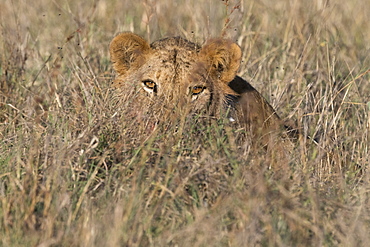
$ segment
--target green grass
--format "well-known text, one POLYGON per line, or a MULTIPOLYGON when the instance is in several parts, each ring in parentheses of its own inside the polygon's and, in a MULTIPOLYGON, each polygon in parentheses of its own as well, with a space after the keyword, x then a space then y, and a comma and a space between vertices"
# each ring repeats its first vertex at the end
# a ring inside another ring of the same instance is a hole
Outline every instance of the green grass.
POLYGON ((370 6, 365 0, 349 1, 240 1, 162 1, 158 4, 153 1, 38 1, 14 0, 0 3, 0 218, 0 245, 5 246, 340 246, 367 246, 370 240, 369 164, 370 124, 370 33, 368 29, 370 6), (120 31, 132 31, 152 41, 166 36, 179 35, 201 44, 209 38, 222 35, 236 41, 243 50, 243 61, 239 74, 250 81, 271 103, 282 118, 296 122, 304 135, 316 138, 319 143, 303 138, 296 142, 288 164, 277 171, 268 167, 275 161, 263 150, 251 150, 242 130, 231 128, 221 120, 187 119, 169 125, 162 122, 154 130, 150 122, 133 122, 134 103, 129 95, 117 100, 109 87, 114 76, 107 49, 112 38, 120 31))

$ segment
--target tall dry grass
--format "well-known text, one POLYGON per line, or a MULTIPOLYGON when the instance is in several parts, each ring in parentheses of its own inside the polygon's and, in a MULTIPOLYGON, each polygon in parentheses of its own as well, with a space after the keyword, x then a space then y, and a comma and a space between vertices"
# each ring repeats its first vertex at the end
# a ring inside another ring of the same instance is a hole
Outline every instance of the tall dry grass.
POLYGON ((0 241, 2 246, 282 246, 366 246, 370 239, 369 165, 370 123, 370 59, 369 4, 367 0, 341 1, 210 1, 99 1, 45 1, 12 0, 0 3, 1 34, 0 99, 0 241), (269 168, 270 162, 263 149, 251 151, 242 131, 231 128, 220 119, 204 125, 201 120, 188 121, 182 129, 162 123, 153 131, 150 122, 131 122, 129 114, 134 110, 129 97, 123 97, 119 104, 108 87, 114 76, 109 60, 108 45, 114 35, 122 31, 132 31, 152 41, 170 35, 179 35, 200 43, 211 37, 222 35, 237 41, 244 51, 240 75, 248 79, 271 103, 282 117, 296 123, 305 137, 296 142, 289 164, 283 168, 284 180, 269 168))

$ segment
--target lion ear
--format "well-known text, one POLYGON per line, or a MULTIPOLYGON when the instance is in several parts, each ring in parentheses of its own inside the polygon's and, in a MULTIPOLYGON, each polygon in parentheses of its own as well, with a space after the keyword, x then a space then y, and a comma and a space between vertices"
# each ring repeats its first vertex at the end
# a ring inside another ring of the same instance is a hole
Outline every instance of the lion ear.
POLYGON ((132 68, 137 69, 146 62, 146 56, 151 50, 149 43, 141 37, 137 35, 130 32, 126 32, 118 35, 114 38, 110 44, 110 55, 113 66, 116 72, 120 75, 126 74, 128 70, 132 68))
POLYGON ((210 75, 219 78, 222 82, 227 83, 233 80, 240 66, 241 58, 242 54, 241 49, 237 44, 229 40, 223 39, 214 39, 207 42, 202 48, 199 54, 201 59, 206 65, 209 71, 210 75))

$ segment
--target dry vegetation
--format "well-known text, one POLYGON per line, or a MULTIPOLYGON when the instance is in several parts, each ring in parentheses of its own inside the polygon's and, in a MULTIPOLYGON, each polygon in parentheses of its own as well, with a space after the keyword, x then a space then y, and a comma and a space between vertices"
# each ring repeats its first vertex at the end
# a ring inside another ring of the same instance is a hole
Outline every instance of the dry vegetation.
POLYGON ((12 0, 0 2, 1 35, 0 41, 0 245, 5 246, 335 246, 366 246, 370 241, 370 179, 367 167, 370 161, 370 31, 370 5, 367 0, 341 1, 271 1, 221 1, 216 0, 162 1, 95 0, 85 1, 12 0), (289 164, 283 166, 284 182, 272 169, 263 149, 250 151, 248 142, 241 142, 242 131, 229 128, 221 119, 212 124, 190 121, 181 129, 161 123, 153 130, 150 122, 133 123, 129 117, 135 109, 131 107, 129 96, 118 103, 109 88, 114 75, 108 54, 109 41, 120 31, 132 31, 152 41, 170 35, 179 35, 200 43, 211 37, 223 35, 237 41, 244 51, 240 75, 248 79, 271 103, 281 116, 297 123, 303 134, 311 139, 302 138, 296 142, 289 164))

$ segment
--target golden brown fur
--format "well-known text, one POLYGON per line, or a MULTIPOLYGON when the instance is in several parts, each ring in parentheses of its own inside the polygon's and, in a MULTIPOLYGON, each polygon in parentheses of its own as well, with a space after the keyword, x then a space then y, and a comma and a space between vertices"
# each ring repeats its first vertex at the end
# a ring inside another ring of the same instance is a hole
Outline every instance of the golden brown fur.
POLYGON ((149 44, 142 38, 135 34, 127 32, 117 35, 110 44, 110 53, 114 68, 118 74, 113 86, 124 92, 128 88, 134 88, 137 92, 136 97, 142 97, 142 101, 155 101, 171 111, 176 111, 186 115, 192 112, 206 112, 210 115, 218 117, 227 112, 227 117, 232 121, 242 124, 251 135, 253 140, 260 140, 264 145, 269 143, 272 137, 284 126, 274 110, 258 92, 246 81, 236 75, 240 65, 242 54, 240 47, 228 39, 211 39, 203 47, 179 37, 167 38, 149 44))

